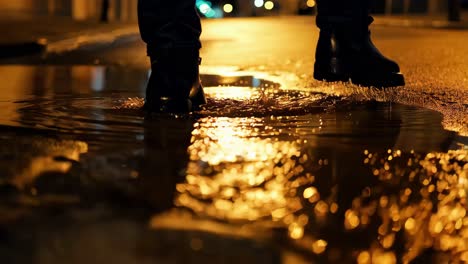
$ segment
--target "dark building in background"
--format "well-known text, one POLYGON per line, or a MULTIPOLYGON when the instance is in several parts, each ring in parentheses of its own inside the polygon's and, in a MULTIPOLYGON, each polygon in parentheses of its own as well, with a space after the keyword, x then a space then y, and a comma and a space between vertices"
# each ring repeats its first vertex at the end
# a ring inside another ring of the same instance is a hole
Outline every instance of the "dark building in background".
POLYGON ((429 14, 433 15, 442 14, 446 14, 452 8, 456 7, 455 9, 460 7, 466 2, 468 7, 468 0, 372 0, 372 9, 374 13, 385 14, 429 14))
POLYGON ((429 6, 431 1, 435 2, 431 0, 409 0, 411 1, 405 0, 374 0, 376 1, 371 1, 372 5, 372 10, 374 13, 385 14, 385 13, 390 14, 416 13, 425 13, 429 12, 429 6))
MULTIPOLYGON (((136 12, 137 0, 13 0, 0 0, 0 18, 5 19, 23 17, 46 16, 60 16, 71 17, 78 20, 88 20, 129 21, 136 22, 137 17, 136 12)), ((266 10, 265 6, 256 6, 255 0, 196 0, 209 2, 211 6, 215 9, 218 15, 211 17, 250 16, 257 15, 261 16, 268 15, 293 15, 302 14, 309 15, 315 13, 315 0, 261 0, 265 3, 270 2, 274 3, 274 8, 266 10), (231 5, 233 9, 228 12, 224 11, 223 7, 227 4, 231 5)), ((468 6, 468 0, 371 0, 372 6, 374 13, 391 15, 412 14, 424 14, 448 16, 449 12, 455 17, 457 8, 460 4, 468 6)), ((177 0, 166 0, 169 1, 179 1, 177 0)))

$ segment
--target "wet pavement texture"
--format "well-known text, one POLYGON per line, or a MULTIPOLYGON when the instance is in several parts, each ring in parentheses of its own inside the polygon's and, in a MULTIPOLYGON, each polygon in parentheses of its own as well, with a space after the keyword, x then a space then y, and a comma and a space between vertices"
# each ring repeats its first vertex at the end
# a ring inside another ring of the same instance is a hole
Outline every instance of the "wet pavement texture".
MULTIPOLYGON (((443 114, 443 126, 450 130, 457 131, 464 135, 468 135, 468 60, 468 30, 459 30, 401 27, 388 27, 375 25, 371 27, 373 41, 382 53, 398 62, 407 81, 404 88, 386 90, 364 89, 348 84, 327 85, 312 79, 313 64, 318 34, 313 17, 304 17, 275 17, 208 20, 203 20, 202 49, 201 54, 203 58, 202 66, 217 66, 224 65, 248 71, 263 72, 288 76, 282 79, 283 87, 301 88, 332 95, 352 97, 358 101, 366 100, 389 101, 431 109, 443 114)), ((56 65, 83 64, 113 65, 129 68, 145 69, 149 67, 144 45, 137 38, 91 46, 85 46, 75 51, 63 53, 51 53, 40 56, 0 60, 1 64, 52 64, 56 65)))
POLYGON ((223 67, 206 67, 202 76, 209 102, 201 111, 185 116, 148 115, 141 109, 148 72, 139 68, 92 66, 2 66, 0 72, 7 78, 2 87, 4 96, 0 99, 0 258, 5 263, 328 263, 393 263, 402 262, 441 263, 468 261, 468 222, 466 199, 468 187, 466 138, 442 127, 442 114, 428 109, 394 103, 367 100, 287 86, 289 75, 244 71, 223 67))

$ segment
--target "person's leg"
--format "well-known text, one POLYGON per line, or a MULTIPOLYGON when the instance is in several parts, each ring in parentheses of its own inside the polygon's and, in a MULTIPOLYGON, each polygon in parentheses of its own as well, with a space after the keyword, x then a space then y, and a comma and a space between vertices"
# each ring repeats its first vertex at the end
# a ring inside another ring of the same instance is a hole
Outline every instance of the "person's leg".
POLYGON ((317 0, 317 7, 318 11, 317 16, 317 26, 320 28, 326 28, 334 25, 337 26, 344 23, 353 23, 359 22, 363 17, 367 17, 368 0, 351 1, 349 0, 317 0))
POLYGON ((138 17, 141 35, 143 40, 148 44, 148 55, 154 55, 154 53, 163 49, 178 48, 184 48, 199 49, 201 46, 199 38, 201 33, 201 28, 200 19, 195 9, 195 0, 179 0, 175 1, 161 0, 138 0, 138 17))
POLYGON ((404 78, 399 72, 399 66, 394 62, 383 56, 375 47, 370 38, 369 26, 373 20, 369 15, 369 0, 354 1, 344 0, 317 0, 318 13, 317 18, 317 25, 320 30, 320 37, 317 45, 315 66, 314 71, 314 77, 319 80, 332 81, 347 81, 350 79, 355 83, 360 85, 382 87, 397 86, 404 85, 404 78))
POLYGON ((161 112, 188 112, 205 102, 199 79, 199 50, 201 46, 200 40, 201 28, 200 19, 195 9, 195 0, 138 0, 138 14, 141 37, 147 45, 147 53, 151 61, 152 72, 148 84, 145 101, 145 108, 150 111, 161 112))

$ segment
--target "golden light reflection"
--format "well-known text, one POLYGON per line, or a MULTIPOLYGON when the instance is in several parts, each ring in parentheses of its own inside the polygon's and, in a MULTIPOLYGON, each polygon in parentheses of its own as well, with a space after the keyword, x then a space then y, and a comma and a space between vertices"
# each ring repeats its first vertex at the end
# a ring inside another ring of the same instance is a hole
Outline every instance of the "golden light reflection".
POLYGON ((358 227, 360 223, 360 220, 358 216, 355 212, 351 210, 347 210, 345 214, 345 223, 344 225, 346 229, 351 230, 349 229, 354 229, 358 227))
POLYGON ((289 225, 289 236, 293 239, 299 239, 303 237, 304 235, 304 227, 296 222, 289 225))
POLYGON ((289 194, 291 187, 288 179, 300 172, 291 157, 300 155, 296 142, 278 141, 270 138, 252 137, 252 130, 255 131, 255 125, 260 123, 262 119, 250 118, 219 118, 213 119, 205 118, 195 125, 193 133, 192 144, 189 149, 191 163, 188 170, 187 182, 177 186, 177 190, 181 192, 176 202, 180 206, 190 207, 200 213, 205 213, 213 217, 220 217, 230 220, 254 220, 268 216, 276 220, 281 219, 302 207, 299 200, 289 194), (199 200, 211 199, 213 203, 204 203, 199 200))
POLYGON ((248 100, 257 97, 259 97, 261 93, 261 89, 251 87, 241 86, 231 86, 227 87, 221 86, 223 87, 204 87, 205 94, 212 98, 217 99, 221 99, 244 100, 248 100))
POLYGON ((306 199, 309 199, 313 197, 318 194, 318 193, 317 189, 313 187, 308 187, 310 188, 306 188, 303 193, 303 197, 306 199))
MULTIPOLYGON (((270 137, 270 133, 279 133, 271 130, 262 118, 204 118, 197 123, 192 134, 192 144, 189 148, 190 160, 186 181, 177 186, 178 194, 175 205, 189 209, 201 216, 236 223, 269 222, 284 226, 291 240, 317 255, 336 251, 335 244, 322 234, 319 228, 331 224, 323 219, 338 219, 345 231, 341 235, 365 230, 374 236, 375 241, 369 243, 369 247, 354 252, 353 256, 358 263, 408 263, 420 256, 423 251, 428 248, 451 253, 450 258, 461 261, 468 256, 468 221, 466 209, 467 173, 468 169, 466 150, 452 151, 445 153, 431 153, 424 155, 393 150, 376 153, 364 152, 363 163, 372 179, 348 205, 335 199, 332 191, 325 195, 316 183, 316 178, 308 165, 327 166, 337 161, 312 156, 306 149, 307 142, 282 140, 280 136, 270 137), (311 239, 311 232, 317 232, 322 239, 311 239)), ((342 191, 348 186, 340 186, 342 191)))
POLYGON ((392 252, 388 252, 380 250, 376 250, 372 255, 372 263, 379 264, 396 264, 397 262, 397 260, 395 254, 392 252))
POLYGON ((317 254, 322 254, 326 250, 328 243, 326 241, 322 240, 317 240, 312 246, 313 252, 317 254))
MULTIPOLYGON (((303 207, 297 189, 302 186, 310 184, 314 181, 313 176, 305 172, 301 164, 311 158, 300 152, 300 142, 294 141, 285 141, 265 136, 276 132, 269 129, 262 118, 202 118, 195 126, 192 136, 192 144, 189 148, 190 162, 185 183, 178 184, 177 189, 179 194, 176 200, 176 205, 189 208, 198 214, 230 221, 250 221, 265 219, 285 224, 289 232, 289 237, 293 239, 301 239, 304 234, 304 226, 308 224, 309 217, 303 214, 295 215, 294 213, 303 207)), ((320 197, 318 191, 312 187, 308 187, 304 192, 306 196, 315 197, 320 197)), ((328 206, 318 205, 318 210, 322 213, 328 210, 328 206)), ((318 244, 315 248, 322 248, 324 244, 318 244)))
MULTIPOLYGON (((16 153, 21 156, 15 158, 13 163, 9 160, 5 161, 0 164, 1 171, 7 175, 2 175, 6 181, 19 189, 23 189, 34 182, 36 178, 46 173, 66 173, 72 168, 72 161, 80 161, 80 155, 88 151, 88 147, 87 143, 78 141, 71 141, 65 140, 63 141, 41 138, 27 140, 13 141, 5 145, 5 141, 3 147, 7 147, 6 151, 16 153)), ((35 194, 33 189, 32 194, 35 194)))
POLYGON ((357 258, 357 263, 360 264, 367 264, 371 263, 371 256, 368 251, 364 251, 360 253, 359 254, 357 258))
POLYGON ((362 202, 368 198, 362 196, 357 198, 355 205, 352 210, 347 210, 345 226, 353 227, 352 222, 356 223, 359 216, 367 215, 371 212, 379 217, 382 223, 378 230, 380 246, 371 248, 370 253, 366 251, 360 253, 357 258, 357 263, 369 263, 370 256, 373 263, 396 263, 396 255, 392 250, 395 243, 397 233, 404 232, 404 240, 406 252, 402 255, 401 262, 408 263, 417 258, 426 249, 430 248, 445 252, 447 258, 456 263, 463 262, 463 258, 468 255, 468 219, 466 215, 467 205, 466 195, 467 187, 466 183, 468 167, 467 150, 457 150, 446 153, 430 153, 424 156, 419 155, 413 152, 407 154, 400 151, 389 151, 385 156, 375 153, 372 157, 368 156, 363 163, 371 165, 375 176, 380 180, 380 184, 372 189, 377 192, 370 197, 379 202, 362 202), (384 195, 386 189, 390 189, 402 185, 407 187, 396 194, 384 195))

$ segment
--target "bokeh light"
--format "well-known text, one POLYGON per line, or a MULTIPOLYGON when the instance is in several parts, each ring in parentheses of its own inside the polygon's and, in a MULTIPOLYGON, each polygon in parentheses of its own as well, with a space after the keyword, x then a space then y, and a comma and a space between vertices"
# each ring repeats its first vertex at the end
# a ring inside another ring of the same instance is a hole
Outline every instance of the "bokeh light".
POLYGON ((315 6, 316 5, 316 1, 314 0, 307 0, 306 5, 311 8, 315 6))
POLYGON ((264 5, 265 9, 270 10, 272 10, 274 7, 275 6, 273 2, 271 1, 266 1, 264 5))
POLYGON ((259 8, 263 6, 264 4, 264 0, 255 0, 254 3, 255 6, 259 8))
POLYGON ((233 6, 230 4, 225 4, 223 7, 223 11, 226 13, 231 13, 233 10, 233 6))
POLYGON ((213 4, 209 1, 201 0, 197 0, 196 2, 196 6, 200 13, 207 18, 219 18, 223 17, 223 11, 218 7, 213 7, 213 4))
POLYGON ((200 5, 199 9, 202 14, 207 14, 211 9, 211 7, 206 3, 204 3, 200 5))

